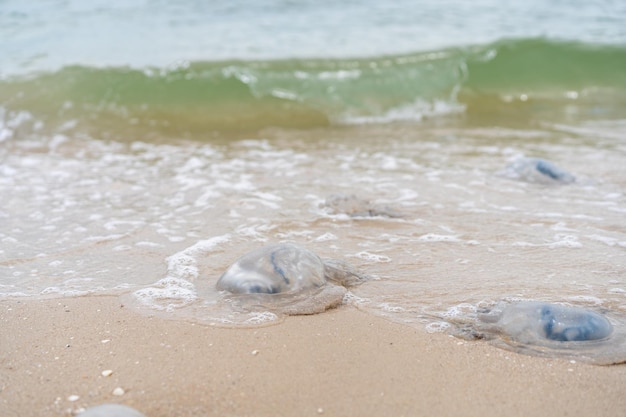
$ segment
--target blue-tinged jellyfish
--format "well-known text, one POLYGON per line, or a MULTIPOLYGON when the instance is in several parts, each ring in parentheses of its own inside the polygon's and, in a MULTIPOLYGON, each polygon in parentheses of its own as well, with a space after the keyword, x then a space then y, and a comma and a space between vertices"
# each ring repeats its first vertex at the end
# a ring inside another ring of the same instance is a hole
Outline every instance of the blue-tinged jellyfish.
POLYGON ((608 338, 613 333, 613 327, 607 318, 600 314, 583 308, 538 302, 519 302, 505 307, 499 317, 497 324, 507 336, 519 342, 528 343, 540 343, 544 341, 553 342, 573 342, 594 341, 608 338))
POLYGON ((502 173, 506 177, 534 183, 551 184, 569 184, 576 181, 575 176, 549 161, 539 158, 522 157, 517 159, 508 165, 502 173))
POLYGON ((251 306, 250 300, 271 310, 287 314, 312 314, 324 311, 341 304, 348 287, 360 284, 367 277, 340 260, 322 259, 314 253, 298 245, 287 243, 280 243, 259 248, 242 256, 223 273, 215 285, 218 290, 241 296, 239 300, 251 306))
POLYGON ((626 321, 620 315, 610 312, 601 313, 590 309, 535 301, 524 301, 513 303, 500 303, 493 307, 479 311, 475 321, 464 323, 457 332, 457 336, 488 340, 496 346, 522 353, 542 356, 565 357, 602 365, 616 364, 626 362, 626 321))

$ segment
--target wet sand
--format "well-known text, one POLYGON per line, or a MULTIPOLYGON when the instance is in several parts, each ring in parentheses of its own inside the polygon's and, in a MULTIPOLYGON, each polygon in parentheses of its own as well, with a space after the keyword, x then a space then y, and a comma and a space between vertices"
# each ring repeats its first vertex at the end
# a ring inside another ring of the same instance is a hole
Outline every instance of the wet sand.
POLYGON ((6 417, 71 416, 82 408, 112 401, 137 408, 148 417, 221 416, 525 416, 614 416, 626 408, 626 366, 595 366, 558 359, 537 358, 500 350, 481 342, 467 342, 442 334, 430 334, 378 318, 346 305, 319 315, 290 317, 278 325, 247 329, 227 329, 139 315, 113 296, 39 300, 0 299, 0 319, 3 329, 0 339, 0 415, 6 417), (117 387, 123 389, 123 395, 113 395, 117 387), (109 369, 111 376, 101 374, 109 369))

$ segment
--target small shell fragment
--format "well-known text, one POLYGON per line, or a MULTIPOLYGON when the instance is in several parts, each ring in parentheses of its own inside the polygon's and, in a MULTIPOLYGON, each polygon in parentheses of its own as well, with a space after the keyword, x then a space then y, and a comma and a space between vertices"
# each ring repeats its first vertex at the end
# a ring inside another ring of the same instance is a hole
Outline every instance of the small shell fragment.
POLYGON ((67 397, 67 400, 71 402, 73 402, 77 401, 80 397, 77 395, 71 395, 67 397))
POLYGON ((118 387, 114 389, 112 393, 115 396, 121 396, 125 394, 124 388, 118 387))
POLYGON ((113 373, 113 371, 111 370, 103 370, 101 373, 102 376, 104 377, 108 377, 112 375, 113 373))

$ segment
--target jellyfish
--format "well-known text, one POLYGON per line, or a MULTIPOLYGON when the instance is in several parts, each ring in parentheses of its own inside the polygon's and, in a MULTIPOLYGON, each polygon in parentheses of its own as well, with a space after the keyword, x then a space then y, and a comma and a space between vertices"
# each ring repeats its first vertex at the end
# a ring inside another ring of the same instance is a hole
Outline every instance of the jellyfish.
POLYGON ((298 245, 287 243, 280 243, 259 248, 242 256, 223 273, 216 283, 216 289, 238 296, 239 300, 260 302, 271 310, 278 310, 286 314, 313 314, 341 304, 347 288, 362 283, 368 276, 358 272, 344 261, 331 259, 322 259, 314 253, 298 245))
POLYGON ((514 303, 499 303, 495 307, 481 310, 474 321, 466 320, 454 329, 455 335, 466 338, 487 340, 498 347, 526 354, 551 357, 560 357, 576 359, 586 362, 603 365, 622 363, 626 362, 626 321, 621 315, 611 312, 610 316, 591 309, 536 301, 523 301, 514 303))
POLYGON ((391 207, 376 205, 367 200, 362 199, 353 194, 337 193, 328 196, 325 201, 324 206, 330 208, 334 213, 341 214, 346 214, 352 217, 380 217, 399 218, 404 217, 404 215, 391 207))
POLYGON ((553 184, 569 184, 575 182, 575 177, 570 173, 562 169, 551 162, 540 158, 532 158, 525 157, 517 159, 507 166, 502 173, 506 177, 534 183, 553 184))

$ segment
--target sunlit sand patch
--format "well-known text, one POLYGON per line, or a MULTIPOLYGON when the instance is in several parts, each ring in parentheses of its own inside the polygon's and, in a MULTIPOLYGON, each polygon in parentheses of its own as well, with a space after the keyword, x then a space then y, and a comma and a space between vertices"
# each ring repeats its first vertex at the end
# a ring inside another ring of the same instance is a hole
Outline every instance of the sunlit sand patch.
POLYGON ((312 252, 295 244, 282 243, 267 246, 257 249, 241 257, 225 271, 216 283, 216 288, 225 293, 225 297, 233 302, 234 306, 246 310, 267 310, 288 315, 315 314, 340 305, 349 287, 359 284, 368 278, 342 261, 331 259, 322 259, 312 252))
POLYGON ((549 184, 569 184, 576 181, 575 176, 551 162, 540 158, 535 158, 523 157, 517 159, 512 162, 502 171, 499 174, 505 177, 532 183, 549 184))
POLYGON ((91 407, 83 411, 78 414, 79 417, 146 417, 142 413, 130 407, 118 404, 104 404, 97 406, 91 407))
POLYGON ((495 346, 520 353, 540 356, 569 358, 600 365, 626 363, 626 320, 616 313, 535 301, 525 301, 513 303, 498 303, 494 307, 481 309, 476 312, 476 317, 468 320, 460 319, 452 334, 467 339, 486 339, 495 346))

